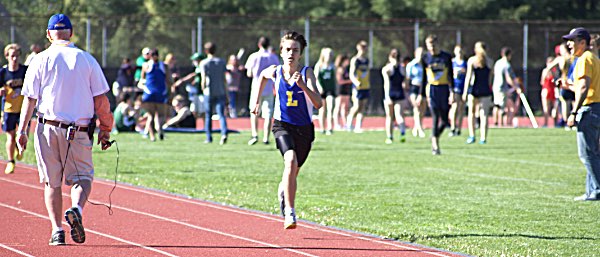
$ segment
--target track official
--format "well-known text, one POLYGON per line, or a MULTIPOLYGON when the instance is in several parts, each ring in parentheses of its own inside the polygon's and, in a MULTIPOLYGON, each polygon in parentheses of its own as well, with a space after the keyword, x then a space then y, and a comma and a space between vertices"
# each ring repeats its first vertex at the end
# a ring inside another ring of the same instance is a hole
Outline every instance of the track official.
POLYGON ((82 209, 91 191, 94 170, 92 160, 93 133, 96 122, 93 116, 97 115, 100 122, 100 129, 98 140, 104 150, 110 146, 109 142, 113 121, 108 100, 104 94, 110 89, 101 68, 95 59, 88 53, 76 47, 69 41, 73 33, 71 22, 65 14, 55 14, 48 20, 47 37, 52 44, 48 49, 38 54, 32 61, 26 73, 22 93, 25 98, 21 111, 17 142, 21 151, 25 149, 28 141, 27 133, 27 125, 32 116, 34 108, 37 108, 38 123, 35 130, 35 150, 40 180, 45 185, 44 196, 52 227, 52 234, 49 245, 65 245, 65 235, 61 223, 62 206, 61 187, 64 179, 64 184, 71 187, 71 206, 64 214, 67 222, 71 227, 71 238, 77 243, 82 243, 86 240, 82 220, 82 209))

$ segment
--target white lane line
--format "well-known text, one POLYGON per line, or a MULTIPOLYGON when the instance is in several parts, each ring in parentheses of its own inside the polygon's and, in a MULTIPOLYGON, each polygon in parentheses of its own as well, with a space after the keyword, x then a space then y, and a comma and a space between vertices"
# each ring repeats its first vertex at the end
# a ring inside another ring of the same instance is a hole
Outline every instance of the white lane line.
MULTIPOLYGON (((131 245, 132 245, 151 251, 167 256, 176 257, 178 256, 167 252, 150 247, 146 246, 133 242, 120 238, 103 233, 87 228, 86 227, 86 232, 92 233, 101 236, 105 237, 121 242, 131 245)), ((49 220, 49 218, 40 214, 26 210, 16 207, 2 203, 0 203, 0 206, 31 215, 44 219, 49 220)), ((62 222, 63 224, 68 226, 67 222, 62 222)))
MULTIPOLYGON (((119 184, 119 188, 142 193, 167 199, 179 201, 192 204, 226 211, 245 215, 257 217, 273 221, 281 221, 281 218, 251 212, 212 203, 207 203, 196 200, 191 200, 172 196, 165 193, 160 193, 148 190, 145 190, 123 184, 119 184)), ((450 256, 429 251, 424 247, 421 249, 407 246, 401 242, 394 242, 382 241, 383 239, 375 237, 372 238, 360 236, 333 230, 325 229, 323 227, 301 223, 298 223, 299 226, 319 231, 345 236, 351 238, 358 239, 385 245, 391 246, 402 249, 406 249, 438 256, 450 256)), ((114 182, 108 182, 100 180, 94 180, 95 183, 112 186, 114 182)), ((14 183, 32 187, 31 185, 22 183, 17 181, 0 178, 0 180, 3 180, 14 183)), ((37 170, 32 167, 20 165, 18 166, 24 168, 37 172, 37 170)), ((32 186, 35 188, 40 188, 38 187, 32 186)), ((442 249, 440 252, 444 252, 442 249)))
MULTIPOLYGON (((151 217, 157 219, 170 222, 181 225, 200 230, 238 239, 245 241, 250 242, 261 245, 279 249, 295 253, 306 256, 315 257, 320 257, 318 256, 292 249, 277 245, 248 238, 224 232, 191 224, 184 222, 153 214, 135 210, 125 207, 118 206, 113 204, 112 207, 117 209, 121 209, 133 213, 151 217)), ((9 180, 11 179, 0 178, 1 180, 22 186, 28 187, 33 189, 44 190, 38 186, 33 185, 17 181, 9 180)), ((93 199, 89 199, 97 203, 104 204, 109 204, 93 199)), ((63 193, 63 196, 68 197, 71 195, 63 193)), ((0 205, 4 205, 1 202, 0 205)), ((90 231, 87 228, 86 231, 90 231)), ((62 223, 66 224, 65 222, 62 223)))
MULTIPOLYGON (((271 216, 263 215, 246 211, 232 207, 228 207, 220 205, 201 202, 177 197, 146 190, 143 190, 133 187, 121 185, 120 188, 164 198, 171 200, 175 200, 196 205, 232 212, 245 215, 257 217, 273 221, 281 221, 281 218, 276 218, 271 216)), ((394 242, 380 241, 383 239, 376 238, 372 238, 354 235, 338 231, 326 229, 318 226, 313 226, 299 222, 299 226, 319 231, 340 235, 348 237, 372 242, 396 247, 398 248, 411 250, 419 252, 431 254, 437 256, 450 256, 421 249, 415 248, 403 245, 399 242, 395 243, 394 242)), ((112 186, 114 185, 107 182, 95 180, 96 183, 112 186)))
POLYGON ((34 257, 35 256, 26 253, 14 248, 8 246, 0 243, 0 247, 11 251, 24 256, 30 257, 34 257))

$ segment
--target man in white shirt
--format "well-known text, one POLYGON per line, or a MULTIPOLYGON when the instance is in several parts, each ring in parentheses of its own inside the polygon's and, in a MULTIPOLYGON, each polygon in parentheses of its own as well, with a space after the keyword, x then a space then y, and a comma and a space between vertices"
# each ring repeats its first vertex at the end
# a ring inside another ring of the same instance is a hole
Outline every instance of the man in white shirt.
POLYGON ((92 160, 93 132, 96 123, 92 116, 96 114, 100 123, 100 131, 98 135, 98 144, 102 143, 102 150, 108 149, 113 120, 108 100, 104 94, 109 91, 109 86, 97 61, 88 53, 76 47, 69 41, 73 33, 70 19, 65 14, 55 14, 48 20, 47 37, 52 44, 48 49, 38 54, 32 61, 26 74, 22 92, 25 97, 21 111, 17 142, 20 151, 25 150, 28 141, 27 128, 35 107, 37 107, 38 123, 34 134, 36 138, 34 146, 37 160, 40 182, 45 184, 44 198, 53 229, 49 245, 65 245, 65 234, 61 222, 62 206, 61 185, 64 178, 65 184, 71 186, 71 207, 64 214, 67 222, 71 227, 71 238, 77 243, 83 243, 85 239, 81 213, 91 191, 94 172, 92 160))
MULTIPOLYGON (((269 39, 266 37, 260 37, 258 43, 259 50, 249 56, 245 66, 247 70, 247 76, 252 78, 252 82, 251 91, 257 90, 260 87, 259 78, 260 73, 266 68, 272 65, 278 65, 280 64, 278 56, 269 50, 269 39)), ((259 109, 264 120, 263 141, 264 144, 268 144, 269 133, 270 133, 273 114, 274 102, 275 98, 273 89, 274 81, 269 80, 261 93, 261 108, 259 109)), ((251 113, 250 122, 251 120, 251 131, 252 137, 247 144, 252 145, 258 142, 258 114, 251 113)), ((257 102, 250 98, 249 104, 250 103, 249 109, 254 111, 254 104, 257 102)))

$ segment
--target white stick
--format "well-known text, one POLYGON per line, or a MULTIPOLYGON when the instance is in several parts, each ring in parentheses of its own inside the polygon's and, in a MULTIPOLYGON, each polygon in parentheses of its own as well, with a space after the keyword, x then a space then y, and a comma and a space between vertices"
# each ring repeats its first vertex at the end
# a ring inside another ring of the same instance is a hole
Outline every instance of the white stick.
POLYGON ((236 56, 238 60, 242 60, 240 59, 242 58, 244 53, 245 53, 245 49, 244 48, 240 48, 236 56))
POLYGON ((536 120, 533 114, 529 104, 524 94, 522 93, 519 94, 519 95, 523 104, 523 105, 525 108, 528 116, 534 128, 538 128, 538 125, 536 120))

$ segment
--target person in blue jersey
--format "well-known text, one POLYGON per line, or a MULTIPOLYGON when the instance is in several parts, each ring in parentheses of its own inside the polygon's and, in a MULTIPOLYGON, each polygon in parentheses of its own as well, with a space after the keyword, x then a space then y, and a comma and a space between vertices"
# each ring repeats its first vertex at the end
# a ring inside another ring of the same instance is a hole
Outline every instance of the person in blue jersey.
POLYGON ((355 133, 362 133, 362 125, 363 113, 367 106, 368 100, 370 96, 370 82, 369 59, 366 57, 368 45, 366 41, 360 41, 356 46, 357 54, 351 58, 350 65, 350 79, 353 83, 352 104, 347 120, 348 131, 354 130, 355 133), (354 117, 356 117, 356 122, 354 127, 352 126, 354 117))
POLYGON ((466 143, 471 144, 475 142, 475 123, 476 111, 479 110, 480 126, 480 144, 485 144, 487 141, 488 118, 492 104, 491 98, 493 93, 490 86, 492 77, 493 60, 488 57, 486 51, 486 44, 480 41, 475 43, 474 49, 475 55, 468 59, 467 64, 466 82, 464 86, 462 97, 467 103, 468 107, 468 122, 469 136, 466 143))
POLYGON ((423 117, 425 110, 426 104, 417 101, 418 96, 419 97, 422 85, 423 73, 422 59, 423 57, 423 47, 417 47, 414 51, 414 59, 409 62, 406 67, 406 79, 410 85, 409 92, 409 97, 411 104, 413 108, 413 115, 414 125, 412 131, 413 136, 416 137, 418 136, 422 138, 425 137, 425 133, 423 129, 422 122, 423 117))
POLYGON ((382 69, 382 73, 384 85, 384 100, 383 102, 386 114, 385 127, 387 137, 385 143, 388 144, 392 144, 393 140, 393 131, 394 119, 400 131, 400 142, 405 142, 405 126, 402 107, 402 103, 406 98, 404 92, 406 85, 404 67, 401 66, 400 61, 400 52, 396 49, 392 49, 388 56, 388 62, 382 69))
POLYGON ((284 169, 282 179, 279 185, 278 196, 282 213, 285 218, 284 229, 292 229, 296 228, 295 202, 297 185, 297 177, 302 166, 307 158, 314 140, 314 126, 311 118, 313 106, 319 110, 322 106, 322 99, 318 90, 314 73, 310 67, 301 66, 299 62, 302 56, 303 51, 307 44, 304 36, 294 31, 285 33, 280 42, 280 55, 283 60, 283 65, 272 65, 261 72, 259 80, 259 90, 253 90, 252 98, 255 104, 252 112, 258 114, 260 107, 260 93, 268 81, 274 81, 275 91, 274 122, 272 131, 274 135, 277 147, 280 151, 284 160, 284 169))
POLYGON ((4 98, 2 120, 2 130, 7 134, 6 147, 6 155, 8 162, 5 171, 6 175, 14 172, 15 166, 15 156, 19 161, 23 158, 19 151, 16 151, 16 129, 19 122, 21 108, 24 98, 21 93, 27 68, 28 67, 19 63, 19 58, 21 54, 21 47, 17 44, 9 44, 4 49, 4 56, 9 63, 0 69, 0 95, 4 98))
POLYGON ((449 102, 450 92, 453 87, 454 80, 453 77, 452 56, 448 53, 440 50, 438 46, 438 39, 436 35, 430 35, 426 38, 425 42, 428 53, 423 57, 423 87, 421 87, 421 94, 417 102, 421 101, 423 96, 427 96, 432 116, 432 135, 431 139, 432 145, 432 155, 440 155, 441 153, 439 146, 439 138, 445 128, 450 125, 448 117, 450 106, 449 102))
POLYGON ((465 81, 465 76, 467 69, 467 62, 464 60, 463 55, 462 47, 460 45, 456 45, 454 49, 454 54, 455 56, 452 60, 453 67, 453 71, 454 85, 452 93, 452 103, 449 115, 450 117, 450 128, 451 130, 449 134, 450 137, 460 135, 464 113, 464 104, 463 97, 465 81))
POLYGON ((149 137, 151 141, 156 141, 155 132, 152 126, 153 124, 156 131, 159 135, 160 140, 164 140, 164 135, 162 129, 166 114, 168 96, 168 92, 171 76, 167 66, 163 62, 159 61, 159 53, 157 49, 152 49, 150 52, 150 60, 143 64, 141 76, 141 83, 143 91, 142 100, 142 108, 146 110, 148 114, 147 125, 149 129, 149 137))

